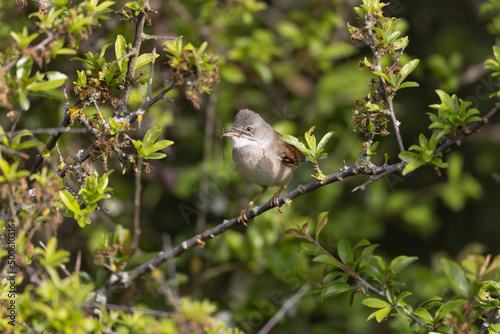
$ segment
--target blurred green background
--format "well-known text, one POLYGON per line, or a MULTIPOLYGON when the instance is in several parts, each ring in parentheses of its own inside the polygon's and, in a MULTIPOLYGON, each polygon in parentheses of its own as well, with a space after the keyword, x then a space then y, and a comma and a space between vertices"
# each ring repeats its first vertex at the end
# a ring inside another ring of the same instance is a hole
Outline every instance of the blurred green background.
MULTIPOLYGON (((238 1, 151 0, 151 7, 158 11, 145 31, 154 35, 183 36, 183 41, 198 46, 206 40, 210 50, 219 57, 221 81, 197 111, 185 97, 181 89, 170 94, 176 102, 162 101, 151 108, 133 137, 141 137, 155 122, 163 126, 164 138, 176 142, 166 150, 167 159, 152 162, 152 171, 143 177, 140 248, 147 253, 163 250, 162 234, 169 234, 175 245, 199 232, 236 216, 259 188, 246 182, 234 169, 229 141, 221 139, 221 134, 229 128, 238 109, 249 108, 257 112, 280 132, 300 137, 313 125, 317 138, 329 131, 336 131, 326 148, 329 156, 319 162, 323 172, 329 174, 355 162, 362 148, 363 136, 352 131, 351 112, 355 102, 367 94, 371 76, 358 68, 359 60, 372 56, 367 48, 357 49, 350 43, 346 24, 358 25, 353 9, 360 1, 335 0, 271 1, 242 0, 238 1)), ((448 289, 438 259, 448 257, 459 260, 469 253, 499 254, 500 217, 498 203, 500 188, 492 174, 500 172, 499 127, 496 121, 468 138, 444 158, 451 166, 438 177, 430 168, 421 168, 408 177, 392 176, 368 186, 365 192, 350 192, 353 188, 367 180, 366 176, 351 177, 299 197, 281 215, 273 209, 256 218, 249 229, 235 229, 207 242, 206 246, 185 253, 176 261, 182 294, 216 301, 220 310, 229 310, 234 324, 247 333, 257 332, 293 292, 309 281, 320 281, 324 270, 300 254, 300 240, 282 235, 284 231, 328 211, 329 219, 322 241, 326 248, 343 238, 355 242, 366 239, 379 244, 378 253, 389 259, 399 255, 418 256, 420 260, 405 272, 414 294, 409 300, 416 303, 436 294, 446 296, 448 289)), ((406 149, 415 143, 420 132, 429 136, 428 106, 440 101, 433 90, 442 89, 470 101, 484 114, 495 104, 488 97, 498 84, 482 69, 482 63, 491 56, 496 37, 495 6, 484 7, 485 1, 466 0, 454 1, 391 1, 384 14, 401 18, 400 29, 411 40, 401 62, 416 58, 421 61, 411 80, 419 82, 421 87, 401 90, 394 101, 406 149)), ((386 322, 380 325, 364 321, 371 311, 355 300, 351 307, 347 296, 319 304, 315 295, 306 295, 271 333, 386 333, 391 326, 395 333, 405 331, 399 322, 386 322)), ((58 231, 60 246, 71 251, 73 261, 79 248, 84 251, 84 269, 95 274, 94 253, 103 232, 113 231, 117 223, 132 230, 134 183, 134 172, 120 173, 121 168, 115 160, 109 167, 115 169, 110 182, 114 196, 102 204, 107 210, 93 216, 93 224, 82 229, 74 221, 67 219, 58 231)), ((20 128, 56 127, 63 118, 61 95, 50 99, 32 99, 33 108, 21 118, 20 128)), ((134 26, 112 16, 81 45, 80 57, 87 51, 98 52, 104 44, 113 42, 117 34, 122 34, 128 42, 133 42, 134 26)), ((0 28, 0 46, 7 48, 9 31, 34 26, 27 14, 37 9, 30 3, 24 5, 10 1, 5 3, 0 28)), ((91 144, 85 135, 67 135, 59 143, 59 149, 66 158, 91 144)), ((392 133, 382 139, 374 162, 381 165, 387 152, 390 164, 397 161, 398 145, 392 133)), ((48 70, 55 69, 67 74, 72 82, 83 65, 68 58, 50 62, 48 70)), ((311 182, 312 163, 301 164, 288 189, 311 182)), ((146 283, 146 291, 138 301, 149 308, 168 309, 163 300, 148 292, 146 283)), ((157 61, 155 78, 159 90, 167 75, 165 56, 157 61)), ((142 104, 146 90, 138 88, 133 92, 130 109, 142 104)), ((161 41, 147 41, 142 51, 162 50, 161 41)), ((135 300, 131 291, 113 298, 115 302, 135 300)), ((268 190, 259 203, 271 198, 274 190, 268 190)), ((9 124, 3 113, 1 123, 9 124)), ((46 234, 40 232, 38 238, 44 240, 46 234)), ((116 10, 125 3, 117 2, 116 10)))

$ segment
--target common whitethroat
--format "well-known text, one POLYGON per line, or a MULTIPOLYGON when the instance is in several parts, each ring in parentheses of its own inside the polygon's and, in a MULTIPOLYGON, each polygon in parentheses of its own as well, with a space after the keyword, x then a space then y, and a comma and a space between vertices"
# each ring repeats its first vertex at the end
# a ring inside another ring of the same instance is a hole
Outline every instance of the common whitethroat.
POLYGON ((276 131, 258 114, 248 109, 242 109, 236 115, 231 130, 223 134, 224 137, 230 137, 231 141, 233 161, 237 170, 247 181, 262 186, 261 192, 246 205, 238 217, 238 221, 246 226, 247 219, 246 214, 249 209, 262 194, 266 191, 268 187, 277 186, 281 188, 273 195, 272 202, 280 213, 278 198, 280 193, 284 190, 293 177, 295 173, 297 165, 305 160, 305 156, 295 147, 281 140, 282 135, 276 131))

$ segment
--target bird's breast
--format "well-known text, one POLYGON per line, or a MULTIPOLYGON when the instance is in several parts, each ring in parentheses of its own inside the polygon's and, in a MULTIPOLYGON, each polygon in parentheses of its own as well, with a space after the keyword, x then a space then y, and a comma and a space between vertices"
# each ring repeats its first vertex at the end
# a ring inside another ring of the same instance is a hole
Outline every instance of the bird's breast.
POLYGON ((281 158, 273 151, 257 145, 248 145, 234 148, 232 154, 234 163, 237 169, 240 173, 247 181, 263 186, 282 186, 288 184, 295 174, 296 166, 284 164, 281 158))

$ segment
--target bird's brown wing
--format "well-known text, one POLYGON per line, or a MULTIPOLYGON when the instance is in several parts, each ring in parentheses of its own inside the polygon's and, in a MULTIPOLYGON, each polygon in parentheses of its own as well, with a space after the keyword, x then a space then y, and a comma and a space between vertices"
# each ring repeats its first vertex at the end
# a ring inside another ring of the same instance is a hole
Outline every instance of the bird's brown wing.
POLYGON ((305 161, 305 155, 301 153, 299 149, 294 146, 287 143, 281 140, 282 135, 276 131, 274 131, 275 138, 280 140, 274 140, 280 146, 278 151, 283 163, 290 165, 298 165, 298 163, 305 161))

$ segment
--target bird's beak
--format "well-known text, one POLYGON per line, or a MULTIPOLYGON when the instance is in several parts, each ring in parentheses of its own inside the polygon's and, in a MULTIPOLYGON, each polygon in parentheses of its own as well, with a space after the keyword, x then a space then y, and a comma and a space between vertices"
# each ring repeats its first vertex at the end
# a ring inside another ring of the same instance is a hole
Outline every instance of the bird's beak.
POLYGON ((227 132, 222 135, 224 137, 230 137, 245 138, 251 140, 255 140, 255 138, 251 134, 247 132, 236 128, 232 128, 231 130, 227 132))

